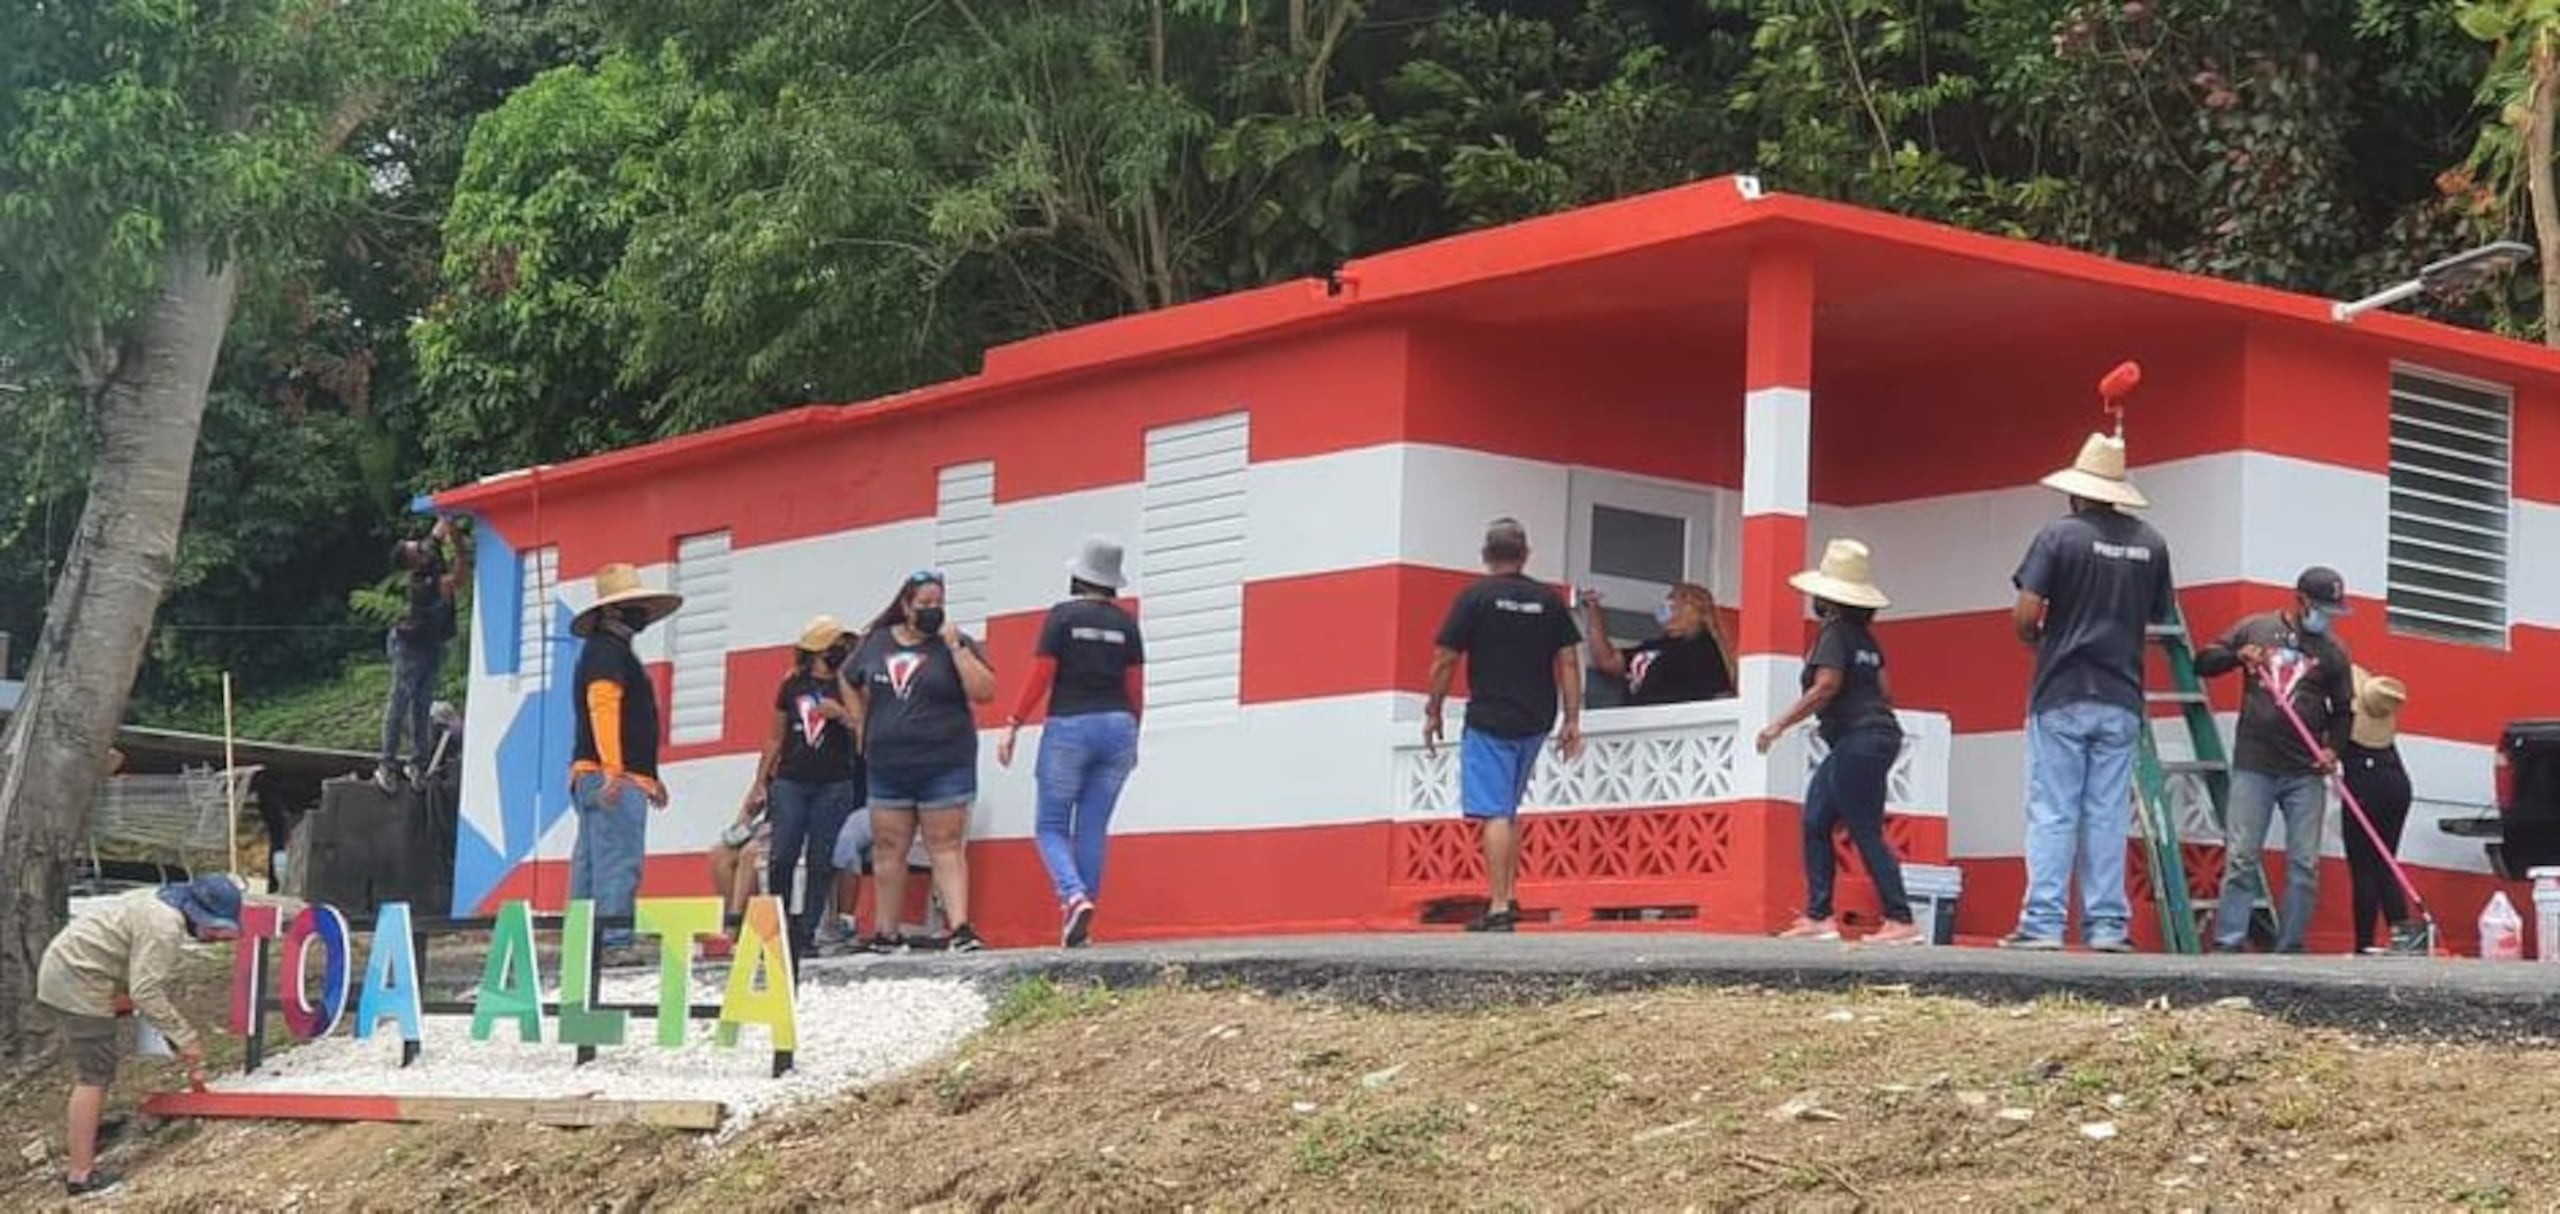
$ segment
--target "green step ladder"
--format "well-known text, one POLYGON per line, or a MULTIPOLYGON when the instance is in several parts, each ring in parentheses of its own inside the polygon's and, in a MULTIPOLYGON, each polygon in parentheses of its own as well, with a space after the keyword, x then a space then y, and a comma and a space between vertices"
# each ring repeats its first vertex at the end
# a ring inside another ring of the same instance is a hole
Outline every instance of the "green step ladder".
POLYGON ((2151 894, 2161 919, 2163 939, 2168 952, 2193 955, 2203 951, 2199 915, 2190 898, 2181 845, 2182 837, 2171 781, 2180 776, 2198 777, 2206 791, 2217 831, 2226 827, 2231 767, 2202 680, 2195 670, 2192 638, 2182 607, 2173 603, 2170 622, 2149 628, 2148 637, 2162 651, 2170 677, 2169 690, 2146 690, 2146 705, 2176 704, 2188 735, 2190 759, 2167 760, 2161 755, 2153 717, 2145 710, 2135 764, 2134 814, 2143 838, 2151 894))

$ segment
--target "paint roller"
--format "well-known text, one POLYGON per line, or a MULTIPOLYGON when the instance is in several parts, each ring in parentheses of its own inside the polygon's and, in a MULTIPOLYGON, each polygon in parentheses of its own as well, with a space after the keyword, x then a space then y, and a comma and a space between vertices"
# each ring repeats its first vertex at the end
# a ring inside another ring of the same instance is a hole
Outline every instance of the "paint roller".
POLYGON ((2127 360, 2116 366, 2099 381, 2098 388, 2103 410, 2111 416, 2115 423, 2115 437, 2121 442, 2123 434, 2125 400, 2141 383, 2141 369, 2137 361, 2127 360))

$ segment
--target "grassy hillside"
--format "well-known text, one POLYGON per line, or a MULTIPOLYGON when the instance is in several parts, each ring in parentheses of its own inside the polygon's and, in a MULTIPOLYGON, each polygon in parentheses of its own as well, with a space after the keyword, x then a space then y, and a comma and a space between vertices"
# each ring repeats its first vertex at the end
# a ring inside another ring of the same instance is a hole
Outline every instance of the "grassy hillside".
MULTIPOLYGON (((238 737, 259 741, 369 751, 379 746, 382 716, 390 684, 390 666, 385 659, 351 660, 334 678, 278 692, 242 696, 236 705, 238 737)), ((219 734, 223 726, 221 705, 217 702, 141 714, 139 724, 219 734)), ((452 652, 447 655, 439 697, 461 705, 467 681, 464 655, 452 652)))

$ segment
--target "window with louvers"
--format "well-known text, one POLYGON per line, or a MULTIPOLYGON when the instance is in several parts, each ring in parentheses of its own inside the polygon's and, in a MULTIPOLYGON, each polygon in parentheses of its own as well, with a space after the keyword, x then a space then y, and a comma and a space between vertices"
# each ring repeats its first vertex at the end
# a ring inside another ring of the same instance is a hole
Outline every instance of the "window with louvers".
POLYGON ((724 734, 726 667, 731 581, 730 535, 725 531, 681 538, 678 542, 672 589, 684 598, 682 606, 670 623, 671 669, 669 739, 676 743, 718 742, 724 734))
POLYGON ((993 567, 995 471, 992 461, 944 467, 939 473, 933 547, 935 566, 945 577, 945 605, 948 616, 966 632, 983 639, 985 620, 990 605, 993 567))
POLYGON ((1152 716, 1160 706, 1176 712, 1230 710, 1239 703, 1248 492, 1249 416, 1240 412, 1153 429, 1147 433, 1141 507, 1144 562, 1140 590, 1146 646, 1146 702, 1152 716))
POLYGON ((518 679, 534 687, 544 686, 547 677, 549 656, 557 636, 554 601, 558 583, 559 549, 547 546, 527 552, 521 560, 520 614, 515 667, 518 679))
POLYGON ((2387 616, 2394 631, 2467 644, 2502 647, 2507 643, 2511 522, 2512 398, 2506 390, 2408 369, 2396 369, 2391 380, 2387 616))

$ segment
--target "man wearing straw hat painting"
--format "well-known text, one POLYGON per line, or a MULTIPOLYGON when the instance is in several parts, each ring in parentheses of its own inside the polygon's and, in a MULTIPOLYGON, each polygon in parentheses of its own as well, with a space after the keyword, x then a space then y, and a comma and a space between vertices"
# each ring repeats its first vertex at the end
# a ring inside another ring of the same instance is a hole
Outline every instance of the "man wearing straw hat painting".
POLYGON ((2027 890, 2019 921, 2003 947, 2048 950, 2063 948, 2069 888, 2077 874, 2083 942, 2096 951, 2130 951, 2126 860, 2132 768, 2144 706, 2143 659, 2148 626, 2171 619, 2174 602, 2168 545, 2155 529, 2127 512, 2149 504, 2126 476, 2126 453, 2120 432, 2091 434, 2072 466, 2045 477, 2041 483, 2066 495, 2071 512, 2040 530, 2012 580, 2018 592, 2013 618, 2018 636, 2037 651, 2028 712, 2027 890))
POLYGON ((647 813, 669 802, 657 770, 661 718, 654 685, 633 649, 634 637, 681 607, 681 596, 646 588, 630 564, 609 564, 594 574, 594 600, 572 620, 572 632, 584 641, 573 679, 576 732, 571 795, 579 826, 571 856, 570 898, 594 900, 599 917, 620 921, 600 934, 615 963, 628 962, 633 933, 627 921, 633 912, 646 849, 647 813))

